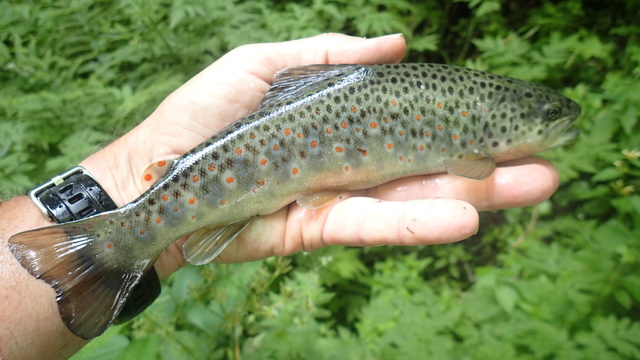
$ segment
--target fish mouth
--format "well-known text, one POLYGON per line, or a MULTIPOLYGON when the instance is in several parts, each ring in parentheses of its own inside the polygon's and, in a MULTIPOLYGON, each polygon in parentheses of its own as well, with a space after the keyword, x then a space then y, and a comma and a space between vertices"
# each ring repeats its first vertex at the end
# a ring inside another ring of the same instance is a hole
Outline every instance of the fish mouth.
POLYGON ((544 143, 544 148, 553 148, 557 147, 562 146, 576 139, 580 132, 579 130, 572 127, 576 119, 574 118, 567 118, 559 121, 552 127, 548 130, 547 135, 547 139, 544 143))

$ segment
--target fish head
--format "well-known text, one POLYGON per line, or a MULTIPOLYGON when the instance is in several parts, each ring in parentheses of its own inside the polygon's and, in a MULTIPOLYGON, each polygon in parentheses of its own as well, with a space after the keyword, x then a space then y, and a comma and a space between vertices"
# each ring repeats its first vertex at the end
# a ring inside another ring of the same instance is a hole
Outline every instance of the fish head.
POLYGON ((485 151, 498 161, 503 161, 523 157, 538 152, 566 144, 577 137, 580 132, 572 127, 582 111, 576 102, 553 90, 542 86, 514 79, 504 78, 505 84, 498 87, 501 91, 493 95, 494 102, 488 106, 488 112, 484 122, 485 151))

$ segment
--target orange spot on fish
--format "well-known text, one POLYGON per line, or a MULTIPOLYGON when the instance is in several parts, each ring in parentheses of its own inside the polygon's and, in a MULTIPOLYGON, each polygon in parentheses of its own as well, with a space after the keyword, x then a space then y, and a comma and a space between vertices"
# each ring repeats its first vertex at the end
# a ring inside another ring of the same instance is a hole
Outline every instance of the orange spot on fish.
POLYGON ((227 204, 226 200, 221 200, 223 201, 220 201, 221 206, 222 205, 226 205, 227 204))
POLYGON ((126 227, 127 223, 126 225, 126 222, 121 222, 121 226, 124 227, 126 227))
POLYGON ((179 208, 178 206, 174 206, 173 209, 174 212, 176 212, 180 209, 179 208))
POLYGON ((426 131, 425 134, 425 136, 430 136, 430 132, 428 131, 426 131))
POLYGON ((349 166, 345 166, 345 171, 350 171, 350 167, 349 166))
POLYGON ((467 116, 468 114, 468 112, 466 111, 462 111, 461 115, 462 113, 462 116, 467 116))
POLYGON ((193 181, 196 182, 200 181, 199 180, 199 177, 196 175, 193 176, 193 181))
POLYGON ((392 106, 396 106, 397 104, 398 103, 394 100, 391 100, 391 104, 392 106))
POLYGON ((453 137, 454 140, 458 140, 459 139, 459 135, 458 134, 454 134, 453 137))
POLYGON ((377 127, 377 123, 375 122, 371 122, 370 125, 371 128, 375 128, 377 127))
POLYGON ((444 107, 443 106, 443 105, 440 101, 438 104, 437 102, 437 107, 440 108, 444 107))
POLYGON ((256 137, 254 133, 251 133, 250 135, 250 139, 255 139, 255 137, 256 137))
POLYGON ((447 151, 446 150, 446 147, 442 147, 441 150, 443 152, 447 151))
POLYGON ((355 131, 358 132, 360 132, 362 130, 358 127, 356 127, 355 131))
POLYGON ((421 115, 416 115, 415 119, 417 120, 421 120, 421 115))
POLYGON ((114 246, 110 243, 105 246, 109 249, 110 249, 114 246))
POLYGON ((163 201, 167 201, 169 199, 168 195, 163 195, 162 198, 163 201))
POLYGON ((437 129, 440 131, 444 130, 443 129, 443 126, 442 125, 438 125, 437 129))
POLYGON ((404 160, 404 156, 400 156, 399 159, 402 163, 404 160))
POLYGON ((162 222, 162 218, 161 217, 157 217, 155 220, 155 222, 159 224, 160 223, 162 222))
POLYGON ((292 173, 295 175, 297 175, 299 171, 300 170, 296 167, 295 166, 292 170, 292 173))
POLYGON ((144 180, 147 181, 151 181, 153 179, 152 175, 148 174, 145 174, 144 176, 144 180))
POLYGON ((474 140, 469 140, 469 145, 474 145, 474 140))
POLYGON ((356 111, 357 113, 357 110, 355 106, 352 106, 351 109, 351 111, 355 113, 356 111))
POLYGON ((424 150, 424 145, 420 145, 419 148, 419 150, 424 150))
POLYGON ((302 133, 298 133, 297 136, 298 138, 302 138, 303 136, 303 134, 302 133))
POLYGON ((391 143, 389 143, 385 146, 389 149, 393 149, 394 145, 391 143))
POLYGON ((261 165, 265 165, 267 164, 267 160, 268 159, 265 158, 261 159, 260 163, 261 165))
POLYGON ((236 150, 237 155, 241 155, 242 154, 242 150, 239 146, 236 150))
POLYGON ((386 123, 389 123, 389 119, 385 117, 384 119, 383 117, 383 121, 386 123))
POLYGON ((213 164, 209 164, 208 169, 209 171, 213 171, 215 169, 215 165, 213 164))
POLYGON ((191 217, 192 220, 195 220, 196 218, 195 214, 194 216, 193 214, 191 217))
POLYGON ((399 131, 398 135, 399 134, 401 136, 402 136, 406 133, 403 131, 399 131))
POLYGON ((335 150, 336 152, 341 153, 344 151, 344 148, 340 147, 336 147, 335 150))
POLYGON ((315 112, 315 113, 319 115, 321 113, 320 109, 316 109, 315 112))
POLYGON ((331 128, 327 128, 326 131, 327 133, 331 133, 332 131, 332 129, 331 128))
POLYGON ((235 180, 235 178, 231 176, 230 176, 226 178, 226 182, 230 184, 234 182, 235 180))
POLYGON ((312 149, 313 148, 317 147, 317 141, 313 140, 315 141, 311 141, 310 146, 311 144, 312 149))
POLYGON ((195 199, 196 198, 193 197, 189 198, 188 202, 189 204, 193 204, 195 203, 195 199))
POLYGON ((412 163, 414 161, 410 158, 408 159, 407 160, 408 163, 412 163))
POLYGON ((279 150, 279 145, 278 144, 274 144, 273 146, 273 150, 277 150, 275 151, 279 150))
POLYGON ((347 128, 347 123, 344 121, 343 120, 341 124, 342 128, 347 128))
POLYGON ((286 130, 285 128, 285 135, 288 136, 291 134, 291 130, 287 128, 286 130))
POLYGON ((165 165, 166 165, 166 161, 164 160, 160 161, 156 164, 161 167, 165 165))
POLYGON ((139 233, 141 234, 139 235, 142 235, 146 233, 146 230, 144 229, 140 229, 139 233))
POLYGON ((256 180, 256 183, 261 186, 265 185, 265 180, 256 180))

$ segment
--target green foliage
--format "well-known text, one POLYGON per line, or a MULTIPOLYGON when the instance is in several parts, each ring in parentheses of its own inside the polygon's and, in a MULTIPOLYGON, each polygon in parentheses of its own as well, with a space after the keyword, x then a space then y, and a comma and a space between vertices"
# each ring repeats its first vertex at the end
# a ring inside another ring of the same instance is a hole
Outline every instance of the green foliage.
POLYGON ((640 107, 640 9, 635 2, 618 0, 596 5, 583 0, 521 2, 512 0, 400 1, 307 0, 295 2, 272 0, 196 0, 152 1, 50 0, 5 2, 0 19, 0 193, 20 192, 80 161, 85 156, 145 118, 169 92, 230 49, 247 43, 285 40, 331 31, 371 37, 401 31, 410 43, 407 61, 430 61, 454 63, 529 80, 558 89, 581 104, 584 113, 576 126, 583 132, 574 145, 544 153, 560 170, 561 186, 552 199, 534 207, 482 214, 481 232, 464 243, 430 247, 353 249, 335 248, 247 264, 186 267, 164 282, 162 296, 142 315, 128 324, 112 328, 77 355, 75 359, 168 358, 238 359, 243 358, 287 359, 506 358, 631 359, 640 357, 640 233, 640 107))

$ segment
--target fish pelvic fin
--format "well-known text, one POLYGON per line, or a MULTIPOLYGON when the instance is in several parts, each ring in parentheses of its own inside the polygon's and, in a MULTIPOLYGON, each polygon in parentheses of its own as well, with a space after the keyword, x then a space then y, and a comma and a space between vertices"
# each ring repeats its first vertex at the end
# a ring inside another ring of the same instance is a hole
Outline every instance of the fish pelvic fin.
POLYGON ((218 256, 238 235, 243 230, 250 224, 252 218, 235 222, 203 228, 193 233, 187 240, 183 246, 183 254, 185 259, 190 263, 196 265, 202 265, 210 262, 218 256))
POLYGON ((136 264, 133 269, 125 269, 114 264, 105 254, 113 247, 112 243, 101 239, 88 218, 82 221, 33 230, 13 235, 9 241, 9 248, 21 265, 36 278, 43 280, 53 287, 57 294, 56 298, 60 315, 66 326, 78 337, 88 340, 101 334, 111 325, 123 306, 137 282, 152 266, 153 262, 136 264))

